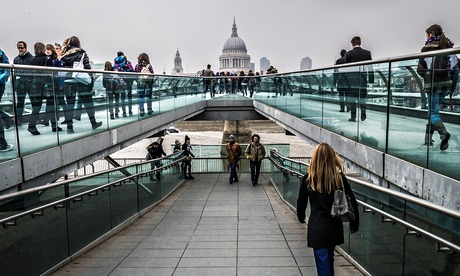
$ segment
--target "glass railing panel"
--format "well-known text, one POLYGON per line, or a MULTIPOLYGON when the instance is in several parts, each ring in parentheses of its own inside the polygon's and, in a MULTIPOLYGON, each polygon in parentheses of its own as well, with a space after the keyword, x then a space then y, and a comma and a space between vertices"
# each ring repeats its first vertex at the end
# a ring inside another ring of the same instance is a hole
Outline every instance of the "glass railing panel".
POLYGON ((321 126, 323 123, 323 107, 321 91, 322 75, 322 71, 315 71, 313 72, 306 72, 302 79, 306 87, 302 90, 304 91, 300 96, 300 104, 301 108, 299 118, 316 125, 321 126))
POLYGON ((431 126, 433 146, 429 146, 428 161, 427 167, 432 170, 447 176, 460 180, 460 172, 455 164, 460 162, 460 156, 456 154, 458 146, 457 147, 456 134, 460 129, 458 117, 460 111, 458 103, 459 95, 458 79, 458 68, 449 70, 441 69, 445 66, 452 66, 458 61, 453 58, 454 55, 438 55, 432 58, 425 58, 427 65, 430 70, 423 75, 425 93, 426 91, 428 109, 427 118, 430 118, 431 126), (449 147, 445 150, 440 150, 441 138, 450 133, 449 147), (445 153, 449 153, 447 157, 445 153))
MULTIPOLYGON (((110 206, 111 218, 111 226, 112 228, 120 224, 138 212, 138 199, 137 195, 138 193, 137 189, 139 184, 135 178, 119 186, 112 186, 110 190, 110 200, 111 208, 110 206)), ((103 191, 98 193, 104 193, 103 191)))
POLYGON ((12 215, 16 214, 39 207, 57 200, 65 198, 66 194, 66 187, 61 185, 62 186, 58 186, 27 194, 23 195, 17 196, 11 199, 7 199, 0 201, 0 219, 8 217, 12 215))
POLYGON ((426 103, 426 99, 421 80, 416 72, 417 68, 418 60, 408 60, 404 61, 396 62, 391 63, 391 80, 389 84, 390 88, 389 107, 390 107, 389 122, 388 145, 388 153, 421 166, 426 167, 427 159, 427 147, 424 145, 425 131, 427 119, 427 109, 423 107, 426 103))
MULTIPOLYGON (((1 227, 0 232, 0 253, 2 257, 0 260, 0 265, 2 269, 1 275, 40 275, 63 260, 68 257, 68 246, 67 233, 66 212, 65 208, 52 208, 44 209, 44 216, 24 216, 17 220, 17 226, 1 227)), ((81 235, 86 235, 87 232, 92 232, 87 229, 81 235)))
POLYGON ((386 151, 387 119, 386 112, 388 93, 386 90, 385 79, 388 79, 389 72, 388 63, 382 63, 365 66, 360 66, 360 76, 361 80, 357 107, 358 137, 358 141, 363 144, 381 151, 386 151), (360 107, 361 100, 363 105, 360 107), (368 86, 364 86, 366 82, 368 86), (365 108, 365 114, 363 107, 365 108))
POLYGON ((345 73, 343 68, 338 69, 331 69, 324 71, 322 79, 321 93, 323 104, 322 127, 337 133, 346 133, 346 132, 354 129, 348 121, 350 114, 345 112, 348 109, 345 101, 347 94, 345 91, 347 88, 345 73))
MULTIPOLYGON (((14 97, 12 89, 12 83, 10 76, 4 85, 0 85, 0 129, 0 162, 2 162, 13 159, 18 157, 17 131, 15 121, 16 121, 14 113, 14 97)), ((6 68, 2 68, 3 72, 10 75, 12 70, 6 68)))
POLYGON ((380 192, 369 187, 357 184, 353 184, 351 180, 350 182, 354 193, 357 200, 360 200, 374 207, 385 211, 385 212, 402 219, 404 217, 405 201, 394 197, 388 194, 380 192))
POLYGON ((460 261, 458 253, 446 252, 437 252, 435 247, 432 241, 422 235, 423 236, 407 235, 405 238, 405 247, 404 270, 404 275, 455 275, 458 273, 457 268, 460 261))
POLYGON ((26 155, 44 150, 58 145, 58 128, 55 115, 54 92, 53 72, 46 70, 38 70, 23 71, 25 70, 15 70, 13 74, 19 74, 16 81, 18 85, 16 93, 16 107, 18 126, 21 131, 18 132, 19 140, 19 148, 22 155, 26 155), (41 142, 37 143, 38 138, 41 142))
MULTIPOLYGON (((69 248, 70 256, 106 233, 112 228, 111 215, 111 196, 113 188, 109 191, 101 192, 99 191, 97 195, 91 196, 85 195, 81 197, 82 201, 68 201, 68 230, 70 249, 69 248)), ((113 202, 113 204, 120 204, 120 202, 113 202)))
MULTIPOLYGON (((382 275, 382 271, 386 275, 403 275, 402 268, 404 241, 404 230, 401 226, 388 223, 380 223, 381 218, 378 214, 374 215, 366 214, 360 216, 360 230, 355 234, 350 235, 349 239, 345 239, 345 243, 341 247, 347 252, 362 266, 372 275, 382 275)), ((349 234, 349 229, 344 226, 344 232, 349 234)), ((349 223, 343 223, 346 225, 349 223)))
POLYGON ((442 238, 455 244, 460 244, 460 221, 450 216, 438 211, 409 202, 408 201, 406 212, 406 221, 432 233, 442 238))

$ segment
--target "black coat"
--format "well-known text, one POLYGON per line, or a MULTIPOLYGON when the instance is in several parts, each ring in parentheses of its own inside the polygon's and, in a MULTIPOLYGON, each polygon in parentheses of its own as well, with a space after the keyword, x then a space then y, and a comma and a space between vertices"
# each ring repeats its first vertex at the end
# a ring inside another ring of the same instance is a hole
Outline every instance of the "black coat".
POLYGON ((22 56, 19 55, 14 58, 13 63, 14 64, 26 65, 30 65, 30 61, 32 60, 33 56, 30 52, 28 52, 22 56))
MULTIPOLYGON (((308 174, 303 177, 300 187, 297 202, 297 214, 299 222, 305 222, 306 214, 306 209, 309 198, 310 200, 311 213, 308 221, 307 244, 308 247, 317 248, 328 248, 345 243, 344 242, 344 238, 343 223, 330 215, 333 203, 334 193, 326 194, 319 193, 308 188, 307 189, 306 181, 308 174)), ((341 174, 346 194, 350 197, 355 213, 356 219, 350 223, 350 228, 357 231, 359 227, 359 214, 356 199, 346 178, 345 175, 341 174)))
MULTIPOLYGON (((34 92, 35 91, 41 91, 44 89, 45 83, 51 83, 52 77, 52 72, 46 71, 32 70, 33 74, 33 78, 32 83, 34 92)), ((30 65, 37 66, 52 66, 52 62, 50 62, 45 53, 41 54, 38 54, 31 59, 30 61, 30 65)))
MULTIPOLYGON (((340 70, 336 69, 333 76, 334 85, 336 85, 338 90, 345 90, 347 87, 348 89, 348 83, 345 74, 340 72, 340 70)), ((344 56, 336 60, 335 65, 340 65, 345 63, 345 58, 344 56)))
MULTIPOLYGON (((374 83, 374 76, 373 72, 372 65, 366 65, 359 69, 355 69, 356 71, 351 73, 347 73, 346 76, 349 85, 352 90, 356 93, 360 93, 363 98, 367 96, 367 82, 374 83)), ((361 61, 372 60, 371 52, 360 47, 356 47, 351 50, 347 52, 344 57, 346 63, 360 62, 361 61)))

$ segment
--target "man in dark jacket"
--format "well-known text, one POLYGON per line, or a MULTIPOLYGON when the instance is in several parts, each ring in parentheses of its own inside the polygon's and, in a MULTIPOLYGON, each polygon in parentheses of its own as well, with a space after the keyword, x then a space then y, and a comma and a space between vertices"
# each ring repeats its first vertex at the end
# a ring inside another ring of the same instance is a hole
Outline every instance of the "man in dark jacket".
MULTIPOLYGON (((15 89, 17 97, 16 116, 16 121, 18 125, 22 125, 22 115, 24 107, 26 95, 29 94, 29 97, 32 87, 32 77, 30 71, 20 70, 15 70, 15 89)), ((18 56, 14 57, 13 64, 22 65, 30 65, 30 61, 32 60, 33 56, 27 49, 27 43, 23 41, 17 42, 18 56)))
MULTIPOLYGON (((350 106, 351 112, 351 117, 348 121, 355 122, 356 120, 356 100, 361 108, 361 119, 363 122, 367 118, 365 101, 367 96, 367 83, 374 83, 374 77, 372 69, 372 65, 365 65, 358 68, 354 68, 355 72, 350 73, 346 74, 346 77, 350 86, 347 97, 350 106)), ((345 59, 345 63, 350 63, 364 61, 368 60, 372 60, 371 52, 362 48, 361 47, 361 40, 359 36, 356 36, 352 38, 351 42, 353 49, 347 52, 344 57, 345 59)))
MULTIPOLYGON (((155 141, 147 147, 148 154, 147 152, 146 160, 151 160, 161 158, 163 155, 166 156, 166 154, 163 149, 163 148, 159 143, 155 141)), ((161 162, 159 161, 154 161, 156 162, 151 162, 151 168, 153 171, 153 169, 161 167, 161 162)), ((160 171, 156 171, 156 180, 160 180, 161 178, 160 171)), ((149 179, 155 182, 155 180, 152 174, 149 179)))
MULTIPOLYGON (((333 77, 334 85, 336 85, 339 96, 340 113, 341 112, 345 112, 345 106, 347 106, 347 112, 350 110, 349 106, 347 105, 346 96, 346 92, 348 85, 344 73, 339 73, 339 69, 335 69, 333 77)), ((335 65, 345 64, 345 57, 346 50, 342 49, 340 53, 340 58, 336 60, 335 65)))

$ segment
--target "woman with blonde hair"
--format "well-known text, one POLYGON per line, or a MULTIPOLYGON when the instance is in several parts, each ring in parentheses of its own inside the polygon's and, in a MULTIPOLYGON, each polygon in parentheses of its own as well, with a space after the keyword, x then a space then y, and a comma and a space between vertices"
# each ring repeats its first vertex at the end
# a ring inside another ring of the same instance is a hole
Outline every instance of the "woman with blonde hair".
POLYGON ((359 225, 359 215, 357 202, 349 184, 343 172, 343 162, 330 145, 326 143, 322 143, 315 147, 310 164, 308 168, 308 172, 303 178, 301 182, 297 202, 297 215, 300 223, 305 223, 307 203, 310 198, 311 213, 308 221, 307 242, 307 246, 313 248, 316 266, 318 275, 334 275, 334 251, 336 246, 344 243, 344 239, 343 222, 331 216, 331 211, 333 203, 335 190, 343 189, 350 198, 355 212, 355 220, 350 222, 350 233, 354 233, 358 231, 359 225))

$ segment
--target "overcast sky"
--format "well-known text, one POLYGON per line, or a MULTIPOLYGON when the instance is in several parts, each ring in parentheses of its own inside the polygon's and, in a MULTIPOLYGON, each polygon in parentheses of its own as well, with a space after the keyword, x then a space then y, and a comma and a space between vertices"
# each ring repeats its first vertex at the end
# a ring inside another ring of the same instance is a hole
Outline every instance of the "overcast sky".
POLYGON ((231 35, 233 20, 235 16, 239 37, 245 41, 249 54, 258 71, 260 57, 266 57, 282 72, 297 71, 302 58, 308 56, 313 60, 313 69, 332 65, 342 49, 350 49, 350 39, 357 34, 362 37, 362 47, 371 50, 374 59, 406 55, 419 52, 424 43, 426 27, 436 23, 443 27, 446 35, 455 43, 454 47, 460 47, 460 0, 429 1, 425 0, 350 0, 346 1, 332 0, 241 0, 221 1, 199 0, 195 1, 185 0, 168 1, 164 0, 89 0, 46 2, 25 0, 21 1, 10 1, 2 7, 2 22, 0 46, 12 60, 17 54, 16 41, 21 40, 27 41, 29 50, 33 53, 33 43, 38 42, 48 43, 61 42, 72 34, 79 37, 91 60, 98 62, 113 61, 117 51, 123 51, 135 65, 140 52, 148 53, 156 73, 171 72, 176 49, 180 51, 185 72, 195 72, 204 68, 209 62, 215 71, 219 65, 218 60, 225 42, 231 35))

